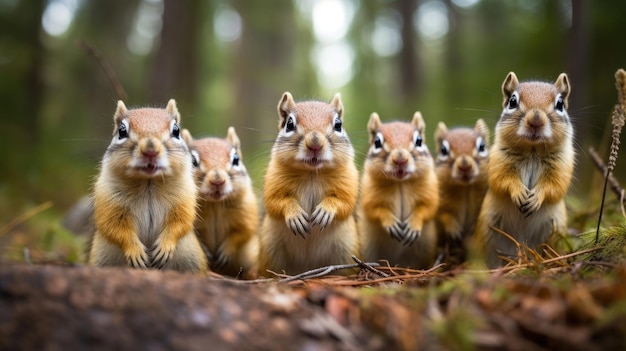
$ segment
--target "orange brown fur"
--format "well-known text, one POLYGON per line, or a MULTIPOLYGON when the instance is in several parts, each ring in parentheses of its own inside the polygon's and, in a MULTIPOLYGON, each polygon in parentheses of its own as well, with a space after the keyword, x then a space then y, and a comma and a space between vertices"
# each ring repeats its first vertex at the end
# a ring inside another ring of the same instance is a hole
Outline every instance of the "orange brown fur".
POLYGON ((561 74, 554 84, 539 82, 519 83, 515 74, 511 71, 503 83, 504 109, 496 127, 495 142, 491 153, 488 179, 489 189, 480 213, 476 234, 478 248, 484 250, 488 265, 494 267, 502 264, 498 256, 502 255, 514 258, 517 254, 516 247, 511 241, 489 227, 495 227, 509 234, 520 243, 533 248, 546 242, 553 233, 566 231, 567 217, 564 200, 572 178, 574 165, 573 131, 566 109, 570 87, 566 74, 561 74), (514 108, 510 108, 513 97, 517 99, 514 108))
POLYGON ((232 276, 252 277, 255 272, 258 252, 258 239, 255 234, 259 223, 259 217, 257 199, 253 189, 251 180, 243 163, 240 142, 234 128, 230 126, 226 138, 205 138, 192 140, 189 134, 185 133, 190 148, 198 153, 199 164, 195 171, 199 192, 199 215, 195 225, 199 239, 209 252, 210 266, 215 272, 232 276))
POLYGON ((343 117, 343 106, 337 93, 330 104, 314 101, 295 103, 290 93, 285 93, 278 105, 279 121, 279 133, 272 150, 271 159, 266 172, 263 193, 266 212, 260 230, 259 273, 268 276, 268 270, 293 274, 327 265, 352 263, 351 256, 359 254, 359 246, 353 214, 358 192, 358 173, 353 161, 354 151, 342 125, 343 117), (340 131, 334 129, 338 122, 340 131))
POLYGON ((170 100, 166 109, 142 109, 128 110, 120 100, 114 118, 114 134, 111 144, 104 155, 100 173, 94 186, 94 216, 96 227, 89 254, 89 263, 98 266, 129 266, 139 268, 153 267, 195 272, 206 271, 206 259, 192 228, 196 213, 195 201, 196 189, 191 172, 191 158, 185 142, 172 136, 180 118, 174 100, 170 100), (122 137, 122 124, 127 137, 122 137))
POLYGON ((438 147, 438 152, 435 159, 437 176, 439 181, 440 202, 437 214, 437 227, 440 245, 448 259, 464 260, 466 241, 474 232, 480 209, 487 190, 487 170, 489 158, 489 130, 483 120, 479 119, 473 128, 465 127, 458 127, 450 129, 441 121, 434 136, 438 147))
POLYGON ((363 246, 364 259, 369 261, 388 260, 391 264, 419 268, 427 268, 434 262, 436 235, 433 220, 438 206, 439 198, 433 160, 425 143, 424 132, 425 126, 421 115, 417 112, 411 123, 399 122, 381 123, 377 114, 372 114, 368 126, 370 137, 370 147, 364 167, 361 183, 361 195, 358 211, 358 226, 363 246), (416 147, 417 137, 420 138, 420 146, 416 147))

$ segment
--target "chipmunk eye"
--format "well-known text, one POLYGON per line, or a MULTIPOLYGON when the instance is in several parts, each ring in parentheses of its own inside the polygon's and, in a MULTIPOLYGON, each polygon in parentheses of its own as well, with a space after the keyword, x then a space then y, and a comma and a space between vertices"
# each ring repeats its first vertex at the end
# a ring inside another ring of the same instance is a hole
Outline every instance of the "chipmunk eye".
POLYGON ((507 109, 516 109, 518 106, 518 96, 516 92, 509 98, 507 109))
POLYGON ((418 134, 415 138, 415 147, 421 147, 422 145, 423 140, 421 136, 421 135, 418 134))
POLYGON ((341 132, 342 128, 342 121, 337 116, 334 121, 334 130, 337 132, 341 132))
POLYGON ((443 140, 441 145, 440 152, 441 155, 446 157, 449 156, 450 152, 450 147, 448 142, 446 141, 448 140, 443 140))
POLYGON ((121 122, 118 128, 118 139, 124 139, 128 137, 128 130, 126 124, 123 122, 121 122))
POLYGON ((478 154, 484 154, 486 151, 486 146, 485 142, 482 137, 478 137, 476 142, 478 154))
POLYGON ((234 153, 232 157, 232 166, 238 166, 240 161, 240 158, 238 154, 236 153, 234 153))
POLYGON ((557 97, 555 104, 555 109, 560 112, 563 112, 564 108, 564 101, 561 95, 559 94, 557 97))
POLYGON ((178 124, 174 123, 173 125, 171 134, 173 138, 180 139, 180 126, 179 128, 178 124))
POLYGON ((285 127, 285 131, 287 132, 291 132, 295 130, 295 122, 293 117, 291 116, 289 116, 286 123, 285 127))
POLYGON ((374 140, 374 145, 375 149, 380 149, 382 148, 383 140, 382 135, 379 133, 377 133, 374 140))
POLYGON ((193 150, 191 152, 192 163, 194 167, 199 167, 199 155, 197 151, 193 150))

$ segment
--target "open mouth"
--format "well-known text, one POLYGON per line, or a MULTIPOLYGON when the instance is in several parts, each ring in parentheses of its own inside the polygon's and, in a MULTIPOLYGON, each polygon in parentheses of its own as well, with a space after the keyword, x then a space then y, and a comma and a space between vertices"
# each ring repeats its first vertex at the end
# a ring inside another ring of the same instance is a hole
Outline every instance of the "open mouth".
POLYGON ((149 175, 152 175, 156 173, 160 168, 157 164, 150 163, 138 168, 140 171, 149 175))
POLYGON ((226 196, 228 194, 222 191, 202 191, 200 194, 203 199, 207 200, 218 201, 224 199, 226 196))
POLYGON ((402 180, 408 177, 409 176, 409 172, 403 169, 398 169, 400 170, 396 170, 393 172, 391 174, 392 177, 398 179, 398 180, 402 180))
POLYGON ((314 157, 306 160, 305 161, 306 164, 312 167, 317 168, 321 167, 323 165, 325 161, 321 159, 314 157))

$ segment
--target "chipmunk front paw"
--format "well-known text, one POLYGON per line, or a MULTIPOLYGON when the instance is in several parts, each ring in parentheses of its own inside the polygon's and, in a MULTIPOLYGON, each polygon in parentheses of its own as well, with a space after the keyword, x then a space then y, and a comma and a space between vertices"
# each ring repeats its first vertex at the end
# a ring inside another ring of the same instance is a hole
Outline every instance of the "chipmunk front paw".
POLYGON ((146 251, 146 247, 141 243, 139 242, 130 250, 125 253, 126 259, 129 266, 135 268, 145 268, 149 267, 149 256, 146 251))
POLYGON ((322 230, 330 224, 334 218, 335 214, 332 212, 327 210, 320 205, 318 205, 315 209, 311 217, 311 221, 312 225, 320 226, 320 231, 322 230))
POLYGON ((175 245, 166 243, 160 240, 157 240, 152 247, 150 252, 152 257, 152 262, 151 267, 153 268, 162 269, 172 257, 175 249, 175 245))
POLYGON ((230 258, 229 257, 223 250, 218 248, 218 249, 212 256, 211 264, 211 268, 215 270, 218 270, 224 267, 228 264, 230 258))
POLYGON ((520 209, 520 210, 527 218, 534 213, 540 208, 543 201, 541 197, 538 192, 533 189, 528 191, 527 197, 524 204, 520 209))
POLYGON ((300 208, 299 212, 294 215, 290 216, 286 216, 285 220, 288 227, 293 233, 302 236, 304 239, 309 232, 310 234, 309 216, 304 210, 300 208))
POLYGON ((407 224, 407 227, 404 234, 404 239, 402 240, 402 244, 406 246, 410 246, 419 238, 421 234, 421 230, 411 229, 407 224))
POLYGON ((385 228, 392 238, 400 242, 403 242, 408 225, 406 221, 404 221, 396 220, 392 225, 385 228))

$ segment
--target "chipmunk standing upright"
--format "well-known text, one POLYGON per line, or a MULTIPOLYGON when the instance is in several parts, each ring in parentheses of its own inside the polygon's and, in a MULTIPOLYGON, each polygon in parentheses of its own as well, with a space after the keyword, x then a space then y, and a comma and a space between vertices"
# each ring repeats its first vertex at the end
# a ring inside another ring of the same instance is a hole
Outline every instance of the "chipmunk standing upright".
POLYGON ((258 241, 255 233, 258 227, 259 219, 257 199, 252 186, 252 182, 243 163, 240 141, 234 128, 229 127, 226 138, 205 138, 193 140, 189 132, 185 129, 182 134, 197 161, 195 171, 197 183, 199 187, 199 214, 195 226, 200 241, 208 249, 211 270, 225 275, 248 277, 256 273, 256 266, 258 251, 258 241))
POLYGON ((166 109, 146 108, 128 110, 122 101, 118 101, 117 109, 114 118, 114 129, 113 138, 103 157, 101 168, 94 187, 94 216, 96 228, 89 255, 89 263, 98 266, 129 266, 139 268, 151 267, 194 272, 207 271, 207 260, 193 229, 196 212, 196 188, 192 173, 192 158, 186 143, 181 139, 179 126, 180 118, 174 99, 168 102, 166 109))
POLYGON ((474 128, 464 127, 457 127, 450 129, 441 121, 435 133, 435 139, 439 149, 438 153, 435 159, 435 168, 439 182, 440 201, 436 219, 439 243, 446 257, 446 261, 454 260, 460 262, 465 261, 465 252, 467 241, 474 232, 481 206, 487 190, 487 171, 489 156, 489 130, 483 119, 478 119, 474 128))
POLYGON ((277 272, 284 271, 289 275, 328 265, 352 263, 351 256, 359 254, 359 245, 353 213, 358 195, 358 172, 354 164, 354 151, 343 125, 344 111, 340 96, 336 94, 330 104, 316 101, 294 102, 291 93, 285 92, 278 104, 279 124, 279 133, 272 149, 270 162, 266 172, 263 192, 266 213, 260 230, 259 272, 268 276, 268 269, 277 272))
POLYGON ((503 262, 499 257, 515 258, 518 254, 517 246, 512 240, 493 229, 505 232, 518 242, 532 249, 546 242, 553 233, 567 231, 567 217, 564 199, 571 181, 574 167, 573 130, 567 111, 570 86, 567 74, 561 73, 554 84, 534 81, 519 83, 515 73, 509 72, 502 86, 504 108, 495 129, 495 141, 491 151, 488 175, 489 189, 482 206, 476 230, 477 248, 485 251, 487 266, 492 267, 500 266, 503 262))
POLYGON ((358 209, 358 226, 363 246, 364 259, 369 261, 388 260, 390 264, 414 268, 428 268, 433 264, 437 239, 433 220, 439 203, 438 184, 433 161, 426 144, 424 134, 425 124, 420 113, 416 112, 411 122, 397 122, 381 123, 379 115, 373 112, 368 123, 369 139, 370 146, 364 166, 361 184, 361 197, 358 209))

